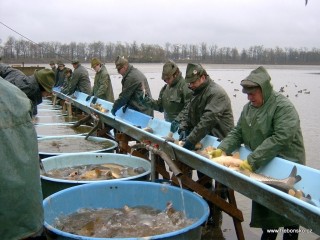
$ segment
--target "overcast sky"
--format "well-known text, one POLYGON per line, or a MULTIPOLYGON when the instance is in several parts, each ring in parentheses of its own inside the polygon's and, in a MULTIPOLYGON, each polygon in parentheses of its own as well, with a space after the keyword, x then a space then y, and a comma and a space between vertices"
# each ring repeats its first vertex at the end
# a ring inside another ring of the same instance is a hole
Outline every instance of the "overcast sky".
POLYGON ((0 38, 3 44, 10 35, 20 40, 21 36, 5 27, 4 24, 35 42, 48 42, 55 41, 63 43, 78 42, 85 42, 90 43, 95 41, 131 43, 135 41, 139 44, 143 43, 164 45, 168 42, 172 44, 200 44, 204 42, 210 45, 215 44, 219 47, 236 47, 240 49, 262 44, 265 48, 284 47, 295 47, 320 48, 320 0, 309 0, 305 7, 305 0, 159 0, 58 0, 51 1, 35 0, 0 0, 0 38))

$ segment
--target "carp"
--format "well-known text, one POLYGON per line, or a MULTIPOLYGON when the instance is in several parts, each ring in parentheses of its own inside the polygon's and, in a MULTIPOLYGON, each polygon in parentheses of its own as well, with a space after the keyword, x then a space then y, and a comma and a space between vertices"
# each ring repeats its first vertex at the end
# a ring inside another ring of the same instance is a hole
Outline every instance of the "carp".
POLYGON ((294 184, 300 181, 301 180, 301 176, 297 174, 297 168, 298 167, 294 166, 290 174, 287 178, 282 179, 278 179, 267 176, 260 174, 248 171, 249 170, 237 170, 240 172, 248 176, 253 179, 271 186, 284 192, 289 193, 289 190, 294 189, 294 184))

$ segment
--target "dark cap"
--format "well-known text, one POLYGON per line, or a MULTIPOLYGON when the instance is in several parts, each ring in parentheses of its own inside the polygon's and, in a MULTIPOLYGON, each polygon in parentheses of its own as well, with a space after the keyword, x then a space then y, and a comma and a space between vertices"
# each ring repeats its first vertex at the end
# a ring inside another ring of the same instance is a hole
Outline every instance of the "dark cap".
POLYGON ((65 66, 65 64, 60 60, 57 62, 58 66, 65 66))
POLYGON ((187 66, 186 72, 186 76, 185 79, 186 83, 191 83, 195 81, 201 77, 203 73, 204 74, 205 74, 205 70, 203 68, 200 64, 189 63, 187 66))
POLYGON ((91 62, 91 66, 92 68, 96 66, 97 65, 98 65, 102 64, 100 60, 97 58, 92 58, 91 62))
POLYGON ((124 56, 120 57, 122 56, 117 56, 116 61, 115 59, 115 64, 117 69, 121 68, 129 63, 128 62, 128 61, 124 56))
POLYGON ((50 93, 52 92, 52 89, 55 83, 55 76, 54 72, 50 69, 42 69, 40 70, 35 70, 34 75, 37 81, 45 90, 46 91, 50 93))
POLYGON ((165 80, 165 79, 170 77, 174 75, 178 68, 176 64, 172 61, 169 61, 165 63, 163 67, 162 75, 162 79, 165 80))
POLYGON ((72 60, 72 64, 78 64, 79 62, 80 61, 76 58, 72 60))
POLYGON ((259 84, 256 83, 252 81, 248 80, 244 79, 246 80, 242 80, 240 84, 243 87, 242 92, 245 93, 252 93, 258 89, 260 87, 259 84))

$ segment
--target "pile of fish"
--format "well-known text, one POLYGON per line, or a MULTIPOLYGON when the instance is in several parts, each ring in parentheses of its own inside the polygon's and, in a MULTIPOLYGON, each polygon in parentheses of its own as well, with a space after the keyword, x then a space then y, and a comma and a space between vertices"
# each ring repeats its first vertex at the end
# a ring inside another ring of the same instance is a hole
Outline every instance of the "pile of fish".
POLYGON ((97 164, 83 165, 64 168, 56 169, 49 171, 45 172, 43 175, 48 177, 60 179, 80 181, 89 181, 106 180, 124 178, 135 176, 141 174, 146 171, 143 167, 138 167, 134 168, 122 165, 111 163, 107 163, 103 164, 97 164))
POLYGON ((178 230, 192 224, 195 220, 186 218, 184 213, 180 211, 176 211, 173 207, 171 202, 168 202, 165 210, 161 211, 147 206, 131 207, 126 205, 122 208, 107 208, 91 209, 83 208, 72 214, 67 216, 62 216, 56 219, 55 227, 63 231, 82 236, 87 236, 101 238, 140 238, 158 235, 178 230))
POLYGON ((267 176, 246 170, 240 169, 240 164, 244 161, 240 159, 240 153, 235 153, 231 156, 221 155, 223 156, 216 156, 216 148, 210 146, 198 152, 200 154, 219 164, 220 164, 234 170, 242 173, 251 178, 280 190, 293 196, 308 203, 317 206, 312 200, 311 196, 308 194, 304 194, 302 190, 298 190, 293 186, 301 180, 301 176, 297 174, 297 168, 295 165, 287 178, 282 179, 278 179, 267 176))
POLYGON ((95 104, 91 103, 90 106, 91 107, 103 113, 105 113, 109 112, 109 110, 102 107, 102 105, 97 103, 95 104))

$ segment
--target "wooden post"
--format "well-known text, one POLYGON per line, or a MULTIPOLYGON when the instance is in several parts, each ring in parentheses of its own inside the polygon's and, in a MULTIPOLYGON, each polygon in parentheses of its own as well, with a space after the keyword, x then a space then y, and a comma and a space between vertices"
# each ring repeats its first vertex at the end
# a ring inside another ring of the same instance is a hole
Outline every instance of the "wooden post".
POLYGON ((52 95, 53 97, 53 108, 56 104, 57 100, 57 95, 53 93, 52 95))

